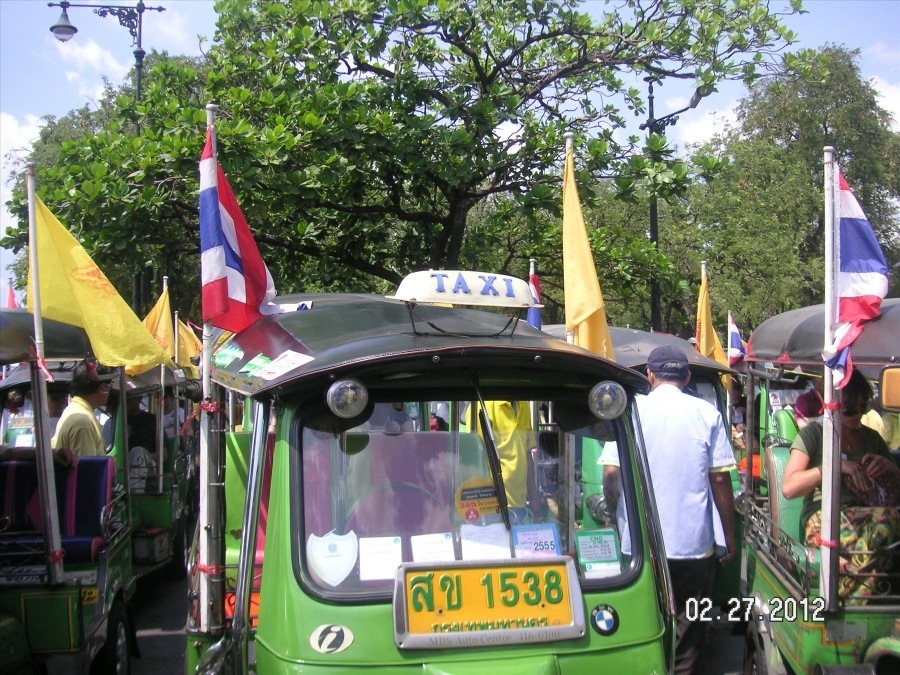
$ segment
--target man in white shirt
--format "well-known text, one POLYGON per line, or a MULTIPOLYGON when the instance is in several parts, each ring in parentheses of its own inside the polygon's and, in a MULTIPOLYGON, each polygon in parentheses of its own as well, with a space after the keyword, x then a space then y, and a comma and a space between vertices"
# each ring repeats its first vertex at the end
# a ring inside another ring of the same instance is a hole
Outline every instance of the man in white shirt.
MULTIPOLYGON (((736 550, 733 497, 730 472, 734 467, 734 456, 728 441, 728 433, 719 411, 713 405, 682 391, 690 379, 688 360, 680 349, 670 346, 655 348, 649 355, 647 367, 651 393, 636 400, 649 463, 654 495, 663 535, 676 604, 677 624, 675 673, 703 672, 700 658, 707 624, 687 621, 685 609, 688 598, 710 598, 715 572, 715 536, 713 522, 713 507, 717 510, 723 526, 727 551, 719 560, 724 563, 732 558, 736 550)), ((619 469, 609 462, 604 471, 605 492, 614 492, 619 469)))

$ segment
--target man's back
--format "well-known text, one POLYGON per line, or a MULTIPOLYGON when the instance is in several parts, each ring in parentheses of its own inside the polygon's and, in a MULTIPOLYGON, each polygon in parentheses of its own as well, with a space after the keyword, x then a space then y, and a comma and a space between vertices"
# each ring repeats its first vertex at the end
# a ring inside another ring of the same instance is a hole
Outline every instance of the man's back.
POLYGON ((636 399, 649 461, 654 493, 663 532, 668 558, 696 558, 705 556, 714 546, 712 519, 713 505, 710 494, 709 471, 733 466, 734 460, 720 412, 709 403, 684 393, 672 384, 660 384, 648 396, 636 399))

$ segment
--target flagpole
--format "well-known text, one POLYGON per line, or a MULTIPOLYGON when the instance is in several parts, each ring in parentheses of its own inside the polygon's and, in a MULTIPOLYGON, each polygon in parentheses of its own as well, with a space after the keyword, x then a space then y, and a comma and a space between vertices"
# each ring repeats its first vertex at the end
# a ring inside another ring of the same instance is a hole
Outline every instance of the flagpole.
MULTIPOLYGON (((820 584, 828 612, 838 608, 837 583, 839 558, 836 543, 839 538, 839 509, 835 509, 835 502, 840 503, 840 446, 835 437, 834 411, 831 404, 834 399, 832 368, 824 367, 823 461, 822 466, 822 534, 820 584)), ((838 319, 835 264, 839 251, 835 225, 837 187, 837 175, 834 164, 832 147, 827 145, 824 149, 825 199, 824 217, 825 233, 825 295, 824 350, 828 349, 834 342, 834 327, 838 319)))
MULTIPOLYGON (((39 471, 39 486, 41 497, 43 529, 50 582, 55 585, 63 582, 62 550, 59 526, 50 433, 46 381, 43 371, 32 363, 32 403, 35 414, 36 458, 39 471)), ((26 164, 26 179, 28 206, 29 238, 29 259, 32 292, 35 346, 35 356, 39 364, 43 362, 44 344, 42 322, 36 215, 35 164, 30 162, 26 164)))
MULTIPOLYGON (((221 469, 218 465, 219 457, 215 450, 218 446, 211 437, 211 421, 208 406, 212 401, 211 362, 212 338, 212 326, 209 320, 203 322, 203 345, 201 366, 202 387, 204 404, 201 408, 200 423, 200 504, 199 524, 200 528, 199 557, 201 578, 200 591, 200 628, 207 632, 219 631, 223 626, 224 596, 222 586, 224 579, 222 555, 219 546, 221 542, 218 536, 222 522, 212 522, 220 519, 221 503, 221 483, 218 479, 221 469)), ((217 147, 215 130, 217 105, 209 102, 206 107, 207 115, 207 126, 210 131, 214 166, 217 166, 217 147)))
POLYGON ((174 313, 174 323, 173 327, 174 331, 174 359, 176 366, 179 366, 180 331, 179 330, 179 311, 175 310, 174 313))
MULTIPOLYGON (((565 156, 567 157, 570 149, 574 149, 574 132, 567 132, 564 134, 565 142, 565 156)), ((575 330, 565 332, 566 341, 570 344, 575 344, 575 330)), ((564 282, 565 284, 565 277, 564 282)))
MULTIPOLYGON (((166 364, 161 364, 159 369, 160 387, 157 397, 156 434, 156 457, 157 467, 156 471, 157 475, 157 490, 160 494, 163 490, 163 464, 165 448, 164 410, 165 390, 165 378, 166 364)), ((163 276, 162 281, 162 294, 165 295, 168 289, 168 276, 163 276)), ((172 317, 165 317, 170 320, 172 317)))

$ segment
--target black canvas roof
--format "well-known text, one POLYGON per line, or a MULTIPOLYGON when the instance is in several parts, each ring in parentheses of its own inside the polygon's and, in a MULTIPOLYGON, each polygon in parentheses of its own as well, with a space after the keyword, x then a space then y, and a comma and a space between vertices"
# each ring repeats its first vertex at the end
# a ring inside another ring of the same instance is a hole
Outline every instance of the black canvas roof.
POLYGON ((647 381, 637 373, 573 345, 568 345, 519 321, 512 332, 508 316, 478 310, 419 304, 410 312, 404 302, 374 295, 332 294, 311 294, 278 298, 279 303, 310 303, 311 309, 265 317, 236 335, 220 335, 213 357, 213 377, 217 382, 251 395, 264 392, 283 393, 310 383, 310 379, 330 379, 340 373, 369 374, 385 381, 416 377, 448 388, 465 381, 467 369, 477 364, 482 385, 489 390, 492 380, 507 383, 527 370, 531 384, 545 377, 549 386, 565 386, 567 382, 581 385, 613 377, 632 389, 647 390, 647 381))

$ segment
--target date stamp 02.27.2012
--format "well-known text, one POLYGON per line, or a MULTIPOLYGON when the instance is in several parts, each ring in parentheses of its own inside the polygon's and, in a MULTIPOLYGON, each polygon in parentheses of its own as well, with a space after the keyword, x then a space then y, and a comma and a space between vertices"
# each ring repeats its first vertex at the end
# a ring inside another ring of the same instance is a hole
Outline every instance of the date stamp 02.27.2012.
POLYGON ((708 598, 689 598, 685 605, 686 618, 692 622, 711 622, 746 623, 751 621, 788 622, 821 623, 825 618, 825 602, 822 597, 802 598, 798 599, 791 597, 784 598, 774 597, 768 601, 766 610, 761 610, 753 597, 733 597, 728 600, 724 607, 718 607, 708 598))

